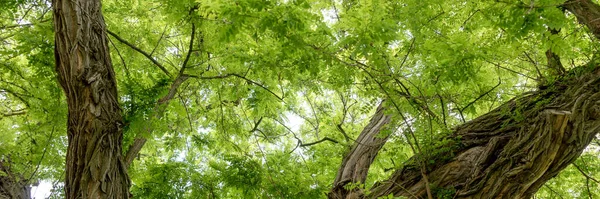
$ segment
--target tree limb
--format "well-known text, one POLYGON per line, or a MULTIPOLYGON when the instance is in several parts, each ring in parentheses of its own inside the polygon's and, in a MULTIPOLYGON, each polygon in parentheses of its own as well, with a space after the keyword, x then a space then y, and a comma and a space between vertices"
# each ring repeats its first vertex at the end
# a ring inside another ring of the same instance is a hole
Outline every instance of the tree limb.
POLYGON ((324 137, 323 139, 313 142, 309 143, 301 144, 300 147, 305 147, 315 145, 325 141, 329 141, 338 144, 336 143, 340 143, 339 142, 333 139, 328 137, 324 137))
POLYGON ((383 103, 381 103, 372 117, 369 123, 363 130, 350 150, 344 157, 333 184, 333 187, 327 197, 337 199, 346 198, 352 195, 357 194, 362 195, 359 190, 347 190, 343 187, 350 183, 364 183, 366 180, 368 171, 377 154, 386 142, 389 136, 381 136, 380 133, 383 128, 390 122, 391 118, 390 116, 384 114, 384 110, 383 103))

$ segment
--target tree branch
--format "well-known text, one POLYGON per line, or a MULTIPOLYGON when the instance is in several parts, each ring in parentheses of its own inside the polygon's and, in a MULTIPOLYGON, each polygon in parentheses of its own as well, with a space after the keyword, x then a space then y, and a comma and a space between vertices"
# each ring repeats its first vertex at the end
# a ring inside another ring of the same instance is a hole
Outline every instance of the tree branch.
MULTIPOLYGON (((187 64, 191 55, 195 34, 195 26, 192 22, 192 30, 189 47, 188 53, 176 78, 172 84, 167 95, 160 99, 158 101, 154 109, 153 118, 160 119, 167 106, 169 101, 172 100, 181 84, 187 80, 191 76, 184 74, 184 72, 187 64)), ((147 140, 143 136, 137 135, 129 149, 126 153, 125 160, 125 165, 127 169, 139 153, 147 140)), ((146 129, 148 135, 154 130, 151 126, 146 129)), ((148 54, 140 50, 139 52, 151 58, 148 54)), ((116 38, 122 42, 117 36, 113 35, 116 38)), ((171 75, 165 70, 165 71, 169 76, 171 75)), ((155 59, 150 59, 152 60, 155 62, 155 59)), ((162 70, 164 67, 160 66, 162 70)), ((133 45, 131 47, 135 49, 133 45)), ((156 64, 159 62, 154 63, 156 64)))
POLYGON ((186 75, 186 76, 194 78, 207 80, 218 79, 222 79, 232 77, 236 77, 245 80, 250 84, 253 84, 260 87, 270 93, 274 96, 281 101, 283 101, 283 98, 279 96, 275 93, 269 89, 265 86, 252 80, 247 78, 244 76, 238 74, 232 73, 228 73, 228 74, 213 76, 202 76, 190 75, 186 75))
POLYGON ((109 30, 107 30, 107 33, 114 37, 114 38, 118 40, 122 43, 130 47, 143 55, 147 58, 164 72, 167 76, 172 77, 172 76, 165 67, 161 64, 149 54, 138 47, 132 44, 120 37, 116 34, 109 30))
POLYGON ((328 137, 324 137, 323 139, 313 142, 309 143, 301 144, 300 147, 305 147, 315 145, 325 141, 329 141, 338 144, 336 143, 340 143, 339 142, 333 139, 328 137))
POLYGON ((333 187, 329 193, 329 198, 345 198, 352 194, 356 194, 357 190, 347 190, 343 187, 350 183, 364 183, 366 180, 368 171, 377 154, 386 142, 389 136, 380 136, 381 130, 390 122, 391 118, 390 116, 384 114, 385 110, 382 103, 381 103, 372 117, 368 125, 364 128, 351 149, 344 157, 333 184, 333 187))
POLYGON ((600 182, 596 179, 591 176, 582 170, 577 164, 573 163, 572 165, 583 175, 588 179, 589 179, 599 184, 600 184, 600 182))

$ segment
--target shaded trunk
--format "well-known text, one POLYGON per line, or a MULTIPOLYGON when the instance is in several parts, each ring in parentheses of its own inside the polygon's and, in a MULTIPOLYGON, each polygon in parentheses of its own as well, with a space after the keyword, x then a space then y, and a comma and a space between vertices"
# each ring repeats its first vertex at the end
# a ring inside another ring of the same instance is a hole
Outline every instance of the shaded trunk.
POLYGON ((0 159, 0 199, 30 199, 31 197, 30 192, 31 194, 31 186, 23 176, 14 174, 11 169, 10 162, 0 159))
MULTIPOLYGON (((515 98, 486 114, 455 128, 453 134, 447 138, 454 141, 447 151, 434 154, 419 154, 411 158, 402 168, 397 170, 386 180, 377 183, 367 191, 356 189, 339 191, 350 182, 364 182, 365 176, 355 176, 344 181, 338 181, 340 174, 354 166, 343 163, 328 198, 374 198, 391 195, 413 198, 427 198, 428 183, 452 193, 448 198, 531 198, 542 185, 578 158, 600 129, 600 63, 597 58, 586 65, 573 69, 550 85, 539 91, 527 93, 520 97, 515 98), (424 166, 417 160, 424 160, 428 164, 424 166)), ((600 6, 589 0, 569 0, 562 6, 575 15, 579 22, 587 26, 596 37, 600 39, 600 20, 600 6)), ((369 136, 365 140, 373 140, 378 133, 366 135, 368 125, 359 137, 369 136)), ((343 160, 358 159, 360 157, 347 157, 362 154, 350 153, 343 160)), ((561 60, 552 53, 550 57, 555 61, 561 60)), ((370 160, 375 152, 366 153, 370 160)), ((361 167, 368 169, 368 164, 361 167)))
POLYGON ((68 148, 66 160, 66 174, 65 193, 67 198, 128 198, 130 182, 121 154, 122 140, 122 121, 121 110, 119 106, 115 77, 108 49, 105 24, 101 11, 101 0, 53 0, 55 36, 55 47, 56 69, 59 81, 67 97, 68 109, 68 148))

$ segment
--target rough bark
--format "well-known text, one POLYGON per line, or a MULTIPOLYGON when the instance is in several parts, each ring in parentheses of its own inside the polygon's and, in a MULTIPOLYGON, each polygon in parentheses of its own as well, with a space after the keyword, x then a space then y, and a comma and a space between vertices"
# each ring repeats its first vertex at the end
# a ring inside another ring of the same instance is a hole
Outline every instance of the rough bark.
POLYGON ((28 199, 32 197, 30 196, 31 190, 31 186, 23 176, 19 175, 15 175, 12 171, 10 167, 10 161, 6 161, 0 158, 0 199, 28 199))
POLYGON ((68 122, 67 126, 68 146, 66 161, 66 179, 65 190, 66 198, 128 198, 130 182, 125 166, 122 160, 122 119, 121 110, 119 106, 115 76, 109 53, 104 20, 101 11, 101 0, 53 0, 55 37, 55 50, 56 68, 59 82, 66 94, 68 106, 68 122))
POLYGON ((381 137, 379 134, 384 127, 390 122, 390 116, 384 114, 383 102, 381 103, 372 117, 369 123, 363 130, 348 153, 344 158, 336 176, 331 192, 328 194, 328 198, 341 199, 348 195, 353 195, 362 194, 359 189, 347 190, 343 187, 350 183, 365 183, 369 169, 377 154, 387 140, 389 136, 381 137))
POLYGON ((596 61, 587 66, 583 66, 575 69, 543 90, 530 93, 512 100, 486 114, 455 128, 454 133, 448 138, 455 141, 451 151, 437 154, 421 154, 412 158, 403 168, 395 171, 389 179, 378 183, 369 190, 370 195, 364 195, 362 189, 346 190, 342 187, 349 182, 364 182, 369 165, 385 141, 385 138, 376 138, 377 129, 372 128, 373 124, 382 122, 381 115, 376 114, 359 137, 360 141, 345 158, 336 178, 333 188, 329 195, 330 198, 375 198, 389 195, 425 198, 427 190, 418 158, 423 158, 436 163, 426 165, 428 182, 442 188, 456 190, 455 198, 529 198, 546 182, 575 160, 592 140, 600 129, 600 65, 596 61), (364 140, 376 147, 357 150, 364 140))
MULTIPOLYGON (((541 90, 528 93, 513 99, 490 112, 455 128, 449 139, 454 141, 450 151, 433 154, 418 154, 400 169, 396 170, 387 180, 375 184, 365 196, 362 190, 352 190, 340 191, 337 178, 329 198, 374 198, 390 195, 414 198, 425 198, 427 193, 426 182, 419 159, 434 160, 433 164, 426 165, 427 181, 437 187, 456 191, 452 198, 530 198, 547 181, 555 176, 568 165, 575 161, 600 130, 600 63, 597 58, 586 65, 573 69, 553 83, 546 86, 541 90)), ((587 26, 596 37, 600 38, 600 6, 589 0, 570 0, 563 5, 567 10, 575 14, 579 22, 587 26)), ((346 164, 342 164, 339 173, 348 169, 346 164)), ((344 162, 348 159, 356 159, 360 157, 345 157, 344 162)), ((353 177, 353 182, 363 177, 353 177)), ((349 156, 361 154, 348 153, 349 156)), ((368 155, 376 154, 376 150, 368 155)), ((369 168, 365 165, 361 168, 369 168)))
MULTIPOLYGON (((435 160, 435 164, 428 165, 427 169, 430 183, 440 187, 456 190, 455 198, 529 198, 548 180, 555 176, 578 157, 595 136, 600 128, 600 71, 595 63, 595 69, 584 76, 570 75, 552 85, 547 89, 528 94, 514 99, 485 115, 457 127, 450 139, 456 140, 457 148, 450 153, 442 153, 428 156, 430 160, 435 160), (452 157, 449 161, 446 157, 452 157)), ((394 173, 389 179, 374 186, 371 190, 370 199, 391 194, 411 197, 423 197, 426 193, 425 185, 418 164, 413 161, 394 173)))

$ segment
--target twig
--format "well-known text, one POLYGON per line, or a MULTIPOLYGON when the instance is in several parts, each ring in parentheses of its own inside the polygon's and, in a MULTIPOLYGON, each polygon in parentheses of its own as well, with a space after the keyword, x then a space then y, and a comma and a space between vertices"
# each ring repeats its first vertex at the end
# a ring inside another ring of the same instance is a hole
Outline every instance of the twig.
POLYGON ((590 179, 595 182, 600 184, 600 182, 596 179, 591 176, 582 170, 577 164, 573 163, 573 166, 583 175, 588 179, 590 179))
POLYGON ((474 103, 490 93, 490 92, 494 90, 499 86, 501 85, 501 79, 499 79, 499 81, 497 85, 496 85, 492 88, 486 92, 482 94, 474 100, 467 104, 466 106, 458 111, 462 113, 465 109, 474 104, 474 103))

